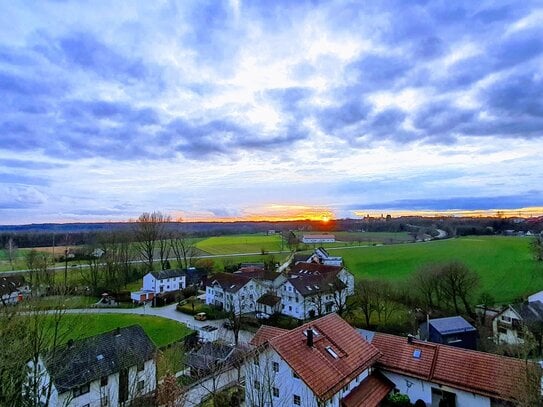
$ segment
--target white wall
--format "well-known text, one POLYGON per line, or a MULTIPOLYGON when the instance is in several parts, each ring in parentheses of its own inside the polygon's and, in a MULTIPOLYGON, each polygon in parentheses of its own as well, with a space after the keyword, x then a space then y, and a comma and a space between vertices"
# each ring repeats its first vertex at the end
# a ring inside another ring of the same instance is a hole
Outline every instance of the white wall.
POLYGON ((502 333, 498 331, 498 322, 500 321, 506 323, 507 318, 516 319, 520 318, 518 314, 510 308, 507 308, 503 313, 494 318, 492 322, 493 332, 494 338, 497 343, 505 343, 515 345, 524 343, 524 339, 518 338, 518 332, 514 329, 511 322, 506 327, 506 332, 502 333))
POLYGON ((147 273, 143 278, 143 290, 147 290, 152 291, 156 293, 174 291, 182 289, 186 287, 185 280, 185 276, 174 277, 158 280, 151 273, 147 273), (161 287, 164 289, 161 291, 161 287))
POLYGON ((430 382, 399 374, 385 371, 381 371, 385 376, 392 381, 400 392, 409 396, 411 402, 414 403, 419 399, 423 400, 428 406, 431 406, 432 400, 432 387, 441 390, 447 391, 456 394, 456 407, 491 407, 491 402, 489 398, 453 388, 448 386, 435 384, 430 382))
MULTIPOLYGON (((268 349, 258 355, 259 364, 255 365, 253 360, 249 359, 244 366, 244 371, 246 391, 246 407, 261 407, 270 406, 273 399, 273 406, 294 406, 293 400, 295 395, 300 396, 301 402, 301 406, 308 407, 318 407, 317 399, 313 392, 305 383, 302 379, 293 377, 293 371, 289 365, 272 349, 268 349), (279 397, 273 397, 272 387, 279 389, 279 397), (255 389, 254 380, 260 381, 260 391, 255 389), (279 368, 276 373, 273 369, 273 362, 278 363, 279 368)), ((343 388, 328 400, 326 406, 329 407, 340 407, 341 399, 345 397, 363 381, 369 375, 369 370, 366 369, 348 385, 344 392, 343 388)))

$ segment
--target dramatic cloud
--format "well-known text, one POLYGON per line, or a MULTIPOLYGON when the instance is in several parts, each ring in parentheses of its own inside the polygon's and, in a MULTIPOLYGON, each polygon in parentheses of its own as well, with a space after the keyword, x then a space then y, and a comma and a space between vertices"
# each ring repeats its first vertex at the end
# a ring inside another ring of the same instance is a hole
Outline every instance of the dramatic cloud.
POLYGON ((45 220, 125 219, 137 215, 139 211, 156 209, 226 218, 240 216, 271 204, 327 206, 339 216, 352 216, 353 210, 381 206, 440 208, 459 205, 467 208, 542 204, 538 176, 543 170, 539 157, 543 154, 543 8, 539 2, 439 2, 390 0, 383 2, 250 2, 225 0, 188 2, 77 3, 46 1, 36 3, 12 2, 4 6, 0 22, 0 154, 1 224, 45 220), (510 175, 520 168, 530 169, 517 177, 510 175))

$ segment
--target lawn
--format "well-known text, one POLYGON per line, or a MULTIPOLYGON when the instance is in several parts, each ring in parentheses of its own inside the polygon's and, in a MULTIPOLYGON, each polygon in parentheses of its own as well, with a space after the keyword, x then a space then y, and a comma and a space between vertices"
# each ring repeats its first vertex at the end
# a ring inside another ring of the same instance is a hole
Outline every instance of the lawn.
MULTIPOLYGON (((262 250, 267 251, 281 251, 281 235, 247 234, 245 235, 237 235, 212 237, 199 241, 196 245, 197 248, 210 254, 216 255, 240 253, 260 253, 262 250)), ((285 245, 282 249, 288 250, 285 245)))
POLYGON ((153 316, 122 314, 65 314, 62 318, 62 322, 63 326, 66 330, 67 334, 62 336, 65 343, 68 339, 75 339, 75 340, 113 330, 118 327, 124 327, 136 324, 141 326, 153 341, 157 347, 163 347, 178 341, 193 332, 184 325, 172 320, 160 317, 153 316))
POLYGON ((513 301, 521 297, 543 289, 543 265, 536 262, 533 258, 530 249, 530 240, 525 238, 493 236, 478 236, 411 244, 391 245, 372 247, 334 250, 330 253, 335 256, 342 256, 347 268, 357 277, 385 278, 395 280, 405 280, 412 273, 424 264, 454 260, 462 261, 479 274, 482 282, 478 292, 487 291, 493 294, 497 302, 504 303, 513 301))

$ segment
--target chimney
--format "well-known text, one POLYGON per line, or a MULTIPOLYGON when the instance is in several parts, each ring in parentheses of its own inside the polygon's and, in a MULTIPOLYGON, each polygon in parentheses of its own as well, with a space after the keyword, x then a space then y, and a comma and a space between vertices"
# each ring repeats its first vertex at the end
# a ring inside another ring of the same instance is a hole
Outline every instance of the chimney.
POLYGON ((407 338, 408 342, 408 344, 413 344, 413 339, 414 339, 413 335, 409 334, 408 334, 407 338))
POLYGON ((313 331, 311 327, 310 326, 306 332, 307 338, 307 346, 309 347, 313 347, 313 331))

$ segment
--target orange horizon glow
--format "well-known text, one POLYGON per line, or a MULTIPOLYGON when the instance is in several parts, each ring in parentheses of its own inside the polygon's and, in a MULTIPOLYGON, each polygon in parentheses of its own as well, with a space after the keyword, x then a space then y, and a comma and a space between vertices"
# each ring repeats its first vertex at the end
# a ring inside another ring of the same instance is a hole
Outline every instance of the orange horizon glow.
MULTIPOLYGON (((319 221, 325 224, 337 219, 333 210, 328 208, 306 206, 302 205, 281 205, 276 204, 252 210, 246 210, 245 213, 239 216, 225 217, 217 217, 203 214, 199 215, 186 213, 178 217, 184 222, 261 222, 268 221, 272 222, 283 221, 301 221, 305 220, 314 221, 319 221)), ((362 218, 368 215, 372 217, 377 217, 389 215, 393 217, 410 216, 433 217, 475 217, 526 218, 543 216, 543 207, 532 207, 509 209, 467 210, 406 210, 360 210, 352 212, 352 218, 362 218)))

